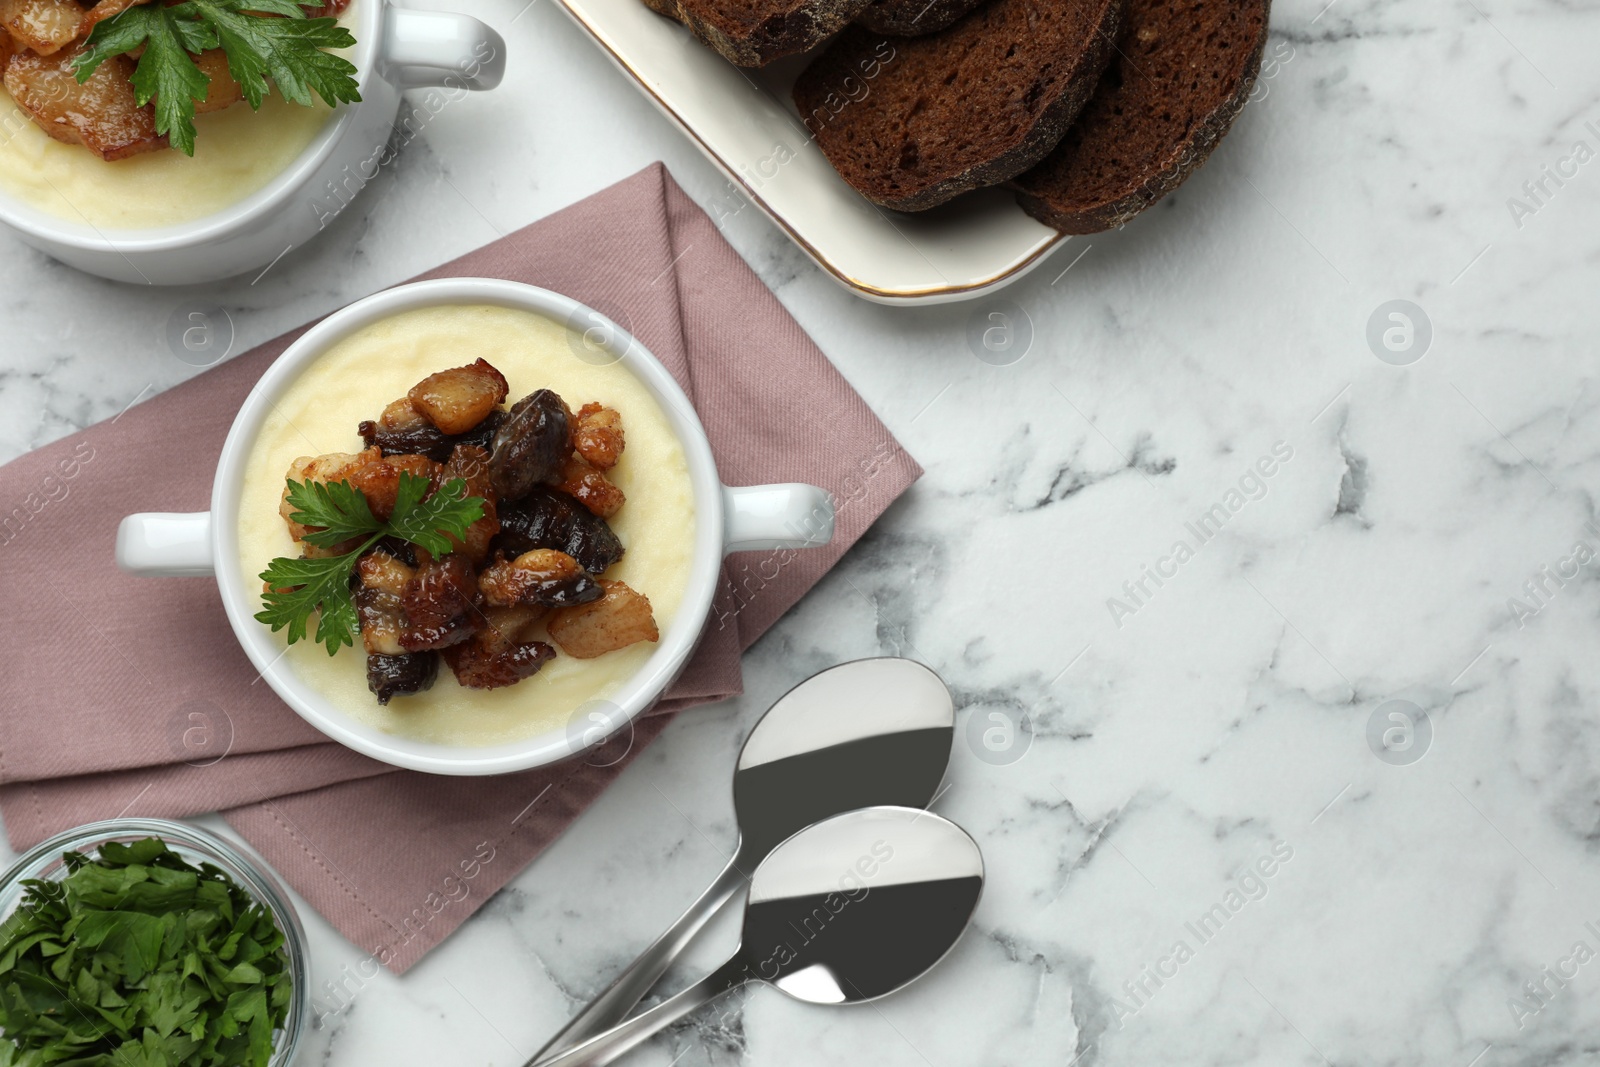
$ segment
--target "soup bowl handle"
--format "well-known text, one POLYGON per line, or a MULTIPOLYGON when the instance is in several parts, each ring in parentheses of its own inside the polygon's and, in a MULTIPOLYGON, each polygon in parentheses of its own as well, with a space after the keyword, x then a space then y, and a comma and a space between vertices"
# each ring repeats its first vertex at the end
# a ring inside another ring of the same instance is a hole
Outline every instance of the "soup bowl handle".
POLYGON ((215 567, 211 534, 212 519, 209 512, 188 514, 153 513, 132 515, 123 519, 118 530, 116 545, 116 560, 120 569, 129 574, 144 577, 205 577, 214 575, 215 567))
POLYGON ((803 482, 749 487, 723 487, 725 523, 725 553, 733 552, 822 547, 830 543, 834 533, 836 509, 832 496, 824 489, 803 482))
MULTIPOLYGON (((831 495, 820 487, 799 483, 748 487, 723 487, 725 514, 725 552, 813 548, 828 545, 833 538, 836 509, 831 495)), ((210 512, 187 514, 159 513, 134 514, 121 520, 116 541, 116 561, 122 572, 141 577, 207 577, 215 574, 210 512)))
POLYGON ((463 14, 394 8, 386 10, 382 50, 383 62, 389 67, 389 79, 404 88, 442 87, 460 90, 484 91, 497 87, 505 76, 507 47, 501 35, 479 20, 463 14))

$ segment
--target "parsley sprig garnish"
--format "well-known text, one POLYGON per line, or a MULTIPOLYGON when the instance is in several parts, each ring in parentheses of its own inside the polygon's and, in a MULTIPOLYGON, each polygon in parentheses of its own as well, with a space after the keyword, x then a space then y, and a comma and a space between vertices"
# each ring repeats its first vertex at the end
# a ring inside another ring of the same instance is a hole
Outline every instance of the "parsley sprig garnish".
POLYGON ((325 645, 330 656, 353 643, 359 624, 349 579, 360 557, 386 536, 399 538, 438 556, 449 553, 470 527, 484 516, 486 500, 468 495, 464 479, 450 479, 429 497, 429 479, 402 471, 392 516, 385 522, 373 516, 365 496, 348 482, 287 482, 292 521, 312 529, 303 541, 318 548, 333 548, 361 538, 361 546, 340 555, 321 558, 275 558, 259 577, 270 587, 263 595, 264 609, 254 617, 276 631, 287 628, 287 640, 290 645, 307 638, 311 616, 319 612, 314 640, 325 645))
POLYGON ((258 110, 270 90, 268 78, 286 99, 308 107, 316 94, 330 105, 361 100, 352 63, 325 50, 354 46, 355 38, 332 17, 308 18, 304 8, 318 5, 297 0, 189 0, 170 6, 159 2, 129 8, 95 26, 73 68, 79 83, 86 82, 106 59, 144 48, 131 81, 140 107, 154 101, 157 133, 168 135, 171 146, 194 156, 196 102, 206 100, 211 80, 201 70, 193 56, 220 47, 226 55, 229 70, 251 107, 258 110))

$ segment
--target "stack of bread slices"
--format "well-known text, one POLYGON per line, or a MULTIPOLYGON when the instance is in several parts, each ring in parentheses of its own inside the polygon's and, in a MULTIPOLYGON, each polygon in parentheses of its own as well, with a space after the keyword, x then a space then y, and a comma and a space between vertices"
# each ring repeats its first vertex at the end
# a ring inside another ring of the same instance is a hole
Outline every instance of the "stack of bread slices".
POLYGON ((792 94, 802 119, 839 174, 874 204, 900 211, 925 211, 975 188, 1008 184, 1026 211, 1066 233, 1090 233, 1120 226, 1172 190, 1206 159, 1244 105, 1259 69, 1267 34, 1270 0, 644 0, 654 9, 679 21, 738 66, 761 66, 784 56, 821 49, 799 77, 792 94))

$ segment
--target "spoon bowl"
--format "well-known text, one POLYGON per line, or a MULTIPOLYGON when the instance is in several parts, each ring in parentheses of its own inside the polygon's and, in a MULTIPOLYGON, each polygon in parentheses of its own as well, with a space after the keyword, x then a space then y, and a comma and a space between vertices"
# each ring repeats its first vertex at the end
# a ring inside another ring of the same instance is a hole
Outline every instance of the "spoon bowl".
POLYGON ((978 845, 955 824, 925 811, 899 807, 876 807, 838 815, 799 832, 774 849, 752 878, 739 951, 714 973, 652 1009, 532 1067, 601 1067, 725 993, 755 981, 771 984, 794 999, 811 1004, 859 1003, 878 999, 917 981, 949 953, 969 924, 983 892, 984 868, 978 845))
POLYGON ((804 828, 839 813, 874 806, 927 807, 947 771, 954 731, 954 706, 948 689, 933 671, 913 661, 896 657, 854 661, 823 671, 790 690, 759 721, 742 748, 733 783, 736 816, 740 831, 740 861, 748 874, 778 845, 804 828))
POLYGON ((922 976, 950 951, 970 921, 981 895, 985 872, 979 848, 964 831, 942 818, 911 809, 879 807, 837 816, 796 834, 768 856, 752 880, 739 956, 759 977, 795 999, 816 1004, 860 1003, 888 995, 922 976))
POLYGON ((575 1045, 623 1021, 711 917, 742 888, 753 872, 779 844, 810 825, 844 812, 879 805, 922 809, 932 802, 947 769, 954 733, 954 704, 947 687, 930 668, 903 658, 874 658, 845 663, 812 676, 781 697, 755 726, 743 747, 732 784, 740 844, 724 870, 700 898, 625 971, 543 1047, 535 1059, 575 1045))

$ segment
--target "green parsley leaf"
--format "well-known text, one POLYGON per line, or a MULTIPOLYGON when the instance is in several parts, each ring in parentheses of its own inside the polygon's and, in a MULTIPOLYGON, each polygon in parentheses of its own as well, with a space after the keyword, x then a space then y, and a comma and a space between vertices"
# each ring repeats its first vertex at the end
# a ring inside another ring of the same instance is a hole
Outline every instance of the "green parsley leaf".
MULTIPOLYGON (((186 0, 177 10, 194 13, 215 30, 229 61, 230 73, 239 82, 252 106, 258 108, 267 88, 262 74, 268 74, 286 99, 309 107, 313 92, 330 105, 360 99, 355 80, 356 68, 346 60, 323 50, 353 46, 355 38, 332 18, 307 19, 301 10, 295 18, 265 18, 253 13, 261 8, 261 0, 186 0)), ((279 6, 279 13, 297 4, 279 6)))
POLYGON ((326 646, 330 656, 336 654, 340 647, 352 645, 358 619, 350 584, 351 572, 361 553, 378 539, 375 535, 362 549, 342 556, 314 559, 275 558, 260 576, 271 588, 263 594, 264 610, 255 616, 257 620, 270 626, 274 632, 287 627, 287 642, 291 645, 306 638, 311 614, 320 611, 314 639, 326 646))
POLYGON ((366 497, 347 482, 326 483, 311 481, 300 483, 288 480, 288 502, 295 510, 291 515, 292 521, 306 526, 324 528, 307 534, 304 541, 318 547, 332 547, 362 535, 379 531, 383 526, 371 513, 366 497))
POLYGON ((467 529, 484 516, 486 503, 482 498, 466 496, 466 481, 459 479, 448 481, 426 500, 421 499, 428 486, 428 480, 402 471, 396 507, 389 523, 389 532, 436 555, 443 555, 455 549, 449 535, 459 539, 467 529))
POLYGON ((79 83, 86 82, 105 61, 115 56, 129 53, 143 46, 151 31, 155 8, 148 6, 132 7, 113 18, 104 20, 97 25, 85 45, 84 51, 76 58, 74 70, 79 83))
POLYGON ((193 156, 196 134, 194 119, 196 101, 205 100, 211 80, 201 72, 190 57, 190 50, 200 51, 209 46, 199 28, 173 17, 173 8, 156 4, 131 10, 149 10, 147 42, 131 80, 137 100, 142 104, 154 101, 157 133, 168 135, 171 146, 188 155, 193 156))
POLYGON ((259 577, 269 588, 263 594, 264 609, 253 617, 276 632, 287 629, 286 640, 291 645, 308 637, 311 615, 318 614, 315 636, 332 657, 343 647, 352 646, 360 624, 351 587, 351 575, 361 556, 383 537, 397 537, 439 556, 451 552, 470 526, 485 516, 486 500, 466 495, 466 481, 453 478, 428 497, 429 480, 402 470, 391 518, 383 523, 374 517, 363 494, 349 483, 287 482, 292 521, 322 529, 306 534, 305 542, 324 549, 366 536, 361 546, 342 555, 318 558, 275 558, 259 577))
POLYGON ((156 838, 124 844, 106 843, 95 857, 65 853, 66 877, 60 881, 25 880, 22 903, 0 926, 0 1066, 30 1067, 51 1064, 115 1067, 265 1067, 273 1055, 273 1033, 284 1028, 292 992, 283 935, 269 910, 215 865, 191 865, 156 838))
POLYGON ((132 7, 96 25, 73 67, 79 83, 86 81, 107 58, 144 49, 132 80, 137 102, 142 106, 155 102, 157 132, 168 135, 172 146, 190 156, 194 155, 196 102, 206 100, 211 80, 200 70, 194 55, 219 46, 225 53, 230 71, 251 107, 258 110, 273 83, 287 100, 310 107, 315 95, 330 105, 361 100, 354 65, 326 50, 352 47, 356 39, 333 18, 307 18, 304 8, 318 5, 297 0, 185 0, 172 6, 156 3, 132 7))

